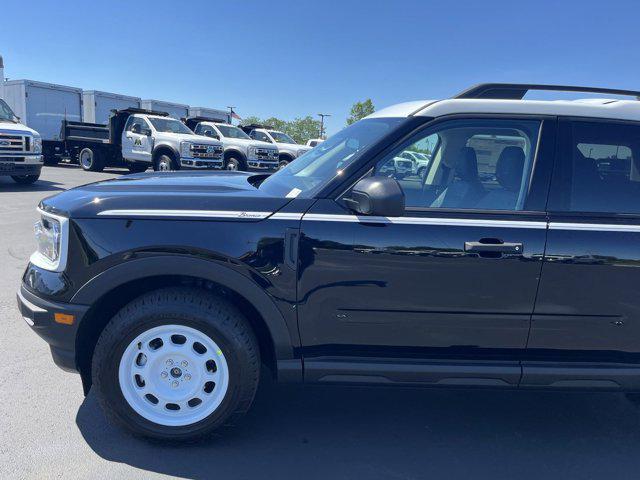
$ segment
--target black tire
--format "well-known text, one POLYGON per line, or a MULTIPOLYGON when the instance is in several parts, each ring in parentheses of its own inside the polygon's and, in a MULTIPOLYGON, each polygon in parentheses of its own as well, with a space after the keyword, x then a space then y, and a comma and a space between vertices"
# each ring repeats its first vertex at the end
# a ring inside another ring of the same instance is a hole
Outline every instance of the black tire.
POLYGON ((235 171, 246 171, 247 169, 246 163, 241 159, 233 155, 226 159, 225 164, 225 169, 235 171))
POLYGON ((132 173, 141 173, 146 171, 149 166, 149 164, 141 162, 136 162, 138 163, 129 163, 127 166, 128 170, 132 173))
POLYGON ((132 301, 116 314, 101 333, 92 358, 92 377, 98 400, 106 415, 110 420, 135 434, 159 440, 184 441, 195 441, 207 437, 218 428, 233 421, 246 412, 252 404, 258 384, 260 373, 260 357, 258 344, 252 329, 241 313, 229 302, 207 291, 183 287, 161 289, 144 295, 132 301), (133 410, 123 395, 118 378, 120 360, 127 346, 141 333, 155 327, 169 324, 178 324, 194 328, 207 335, 220 346, 229 367, 229 386, 220 405, 207 417, 193 424, 182 426, 165 426, 149 421, 133 410))
POLYGON ((11 176, 11 177, 15 182, 19 184, 26 185, 32 184, 38 180, 40 176, 40 173, 33 175, 29 175, 11 176))
POLYGON ((178 162, 171 156, 167 154, 161 154, 157 156, 157 157, 154 163, 154 171, 170 171, 179 170, 180 166, 178 162))
POLYGON ((78 162, 83 170, 88 171, 97 172, 101 172, 104 168, 104 164, 102 156, 100 152, 89 147, 85 147, 79 152, 78 157, 78 162))
POLYGON ((281 155, 279 158, 279 163, 277 169, 278 170, 279 170, 285 167, 292 161, 291 157, 285 155, 281 155))

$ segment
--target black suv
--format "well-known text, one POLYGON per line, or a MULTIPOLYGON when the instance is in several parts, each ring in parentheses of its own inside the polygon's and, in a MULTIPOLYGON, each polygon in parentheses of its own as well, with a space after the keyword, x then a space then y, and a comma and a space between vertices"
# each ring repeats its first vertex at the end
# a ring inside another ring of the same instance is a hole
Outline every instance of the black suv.
POLYGON ((640 277, 640 109, 638 100, 532 101, 521 99, 531 89, 568 90, 639 96, 639 92, 574 87, 484 84, 447 100, 401 104, 378 112, 343 130, 275 174, 164 172, 134 175, 80 187, 48 198, 40 204, 41 220, 36 226, 38 248, 27 267, 17 299, 24 319, 49 343, 56 364, 80 372, 86 393, 92 384, 106 413, 121 425, 146 436, 176 440, 202 437, 251 406, 263 365, 280 381, 470 387, 620 390, 629 393, 640 391, 640 305, 635 286, 640 277), (403 151, 422 153, 420 165, 407 165, 403 151))

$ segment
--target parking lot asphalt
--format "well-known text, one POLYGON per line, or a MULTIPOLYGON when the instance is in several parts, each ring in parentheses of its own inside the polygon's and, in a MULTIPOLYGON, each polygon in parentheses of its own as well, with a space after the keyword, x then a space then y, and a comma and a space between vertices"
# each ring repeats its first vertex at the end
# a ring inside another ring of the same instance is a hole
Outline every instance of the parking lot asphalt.
POLYGON ((0 478, 83 478, 92 479, 180 477, 198 479, 407 479, 447 478, 538 479, 638 478, 640 469, 640 413, 622 394, 602 394, 443 390, 274 385, 265 377, 254 405, 247 416, 206 443, 185 446, 150 443, 130 436, 106 423, 93 394, 83 397, 79 376, 59 370, 51 360, 47 345, 25 325, 15 306, 15 294, 23 270, 35 245, 32 226, 37 217, 35 207, 40 199, 73 186, 115 176, 120 172, 87 173, 74 167, 44 168, 41 182, 22 187, 0 176, 0 355, 0 478))

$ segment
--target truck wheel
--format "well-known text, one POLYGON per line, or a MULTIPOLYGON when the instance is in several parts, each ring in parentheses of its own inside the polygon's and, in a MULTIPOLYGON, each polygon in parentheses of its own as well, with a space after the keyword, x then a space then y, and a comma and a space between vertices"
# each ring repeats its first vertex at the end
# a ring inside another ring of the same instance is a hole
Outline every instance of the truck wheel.
POLYGON ((149 165, 146 163, 137 162, 139 163, 130 163, 127 165, 128 169, 131 173, 138 173, 145 172, 147 169, 149 165))
POLYGON ((91 148, 85 147, 80 152, 78 155, 78 160, 80 165, 83 170, 88 171, 99 172, 103 170, 104 166, 99 152, 95 151, 91 148))
POLYGON ((179 170, 180 168, 179 164, 171 157, 165 154, 159 155, 154 165, 154 171, 166 171, 179 170))
POLYGON ((40 176, 40 174, 37 174, 33 175, 29 175, 11 176, 11 177, 16 183, 25 185, 32 184, 38 180, 40 176))
POLYGON ((245 318, 232 304, 210 292, 183 287, 161 289, 143 295, 127 305, 113 317, 99 337, 92 360, 92 376, 99 403, 109 419, 136 434, 162 440, 191 441, 206 437, 219 427, 246 412, 252 403, 258 384, 260 369, 259 349, 254 334, 245 318))
POLYGON ((277 170, 280 170, 285 167, 292 161, 293 161, 293 158, 288 155, 283 154, 279 156, 279 161, 278 165, 277 170))
POLYGON ((237 171, 244 171, 246 170, 246 166, 244 162, 240 159, 236 157, 232 156, 226 160, 225 167, 226 170, 237 171))

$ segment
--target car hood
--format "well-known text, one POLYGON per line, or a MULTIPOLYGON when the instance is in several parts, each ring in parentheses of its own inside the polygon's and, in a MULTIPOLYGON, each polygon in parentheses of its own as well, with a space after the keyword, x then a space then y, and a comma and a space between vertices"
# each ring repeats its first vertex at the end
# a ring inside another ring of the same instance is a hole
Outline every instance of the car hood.
POLYGON ((0 130, 9 131, 14 131, 23 134, 27 133, 33 135, 40 135, 36 131, 22 124, 5 121, 0 120, 0 130))
POLYGON ((253 175, 243 172, 222 172, 163 172, 128 175, 118 178, 77 187, 43 200, 40 206, 43 210, 73 218, 112 218, 149 217, 198 218, 249 221, 257 221, 284 207, 292 199, 267 196, 247 180, 253 175))

